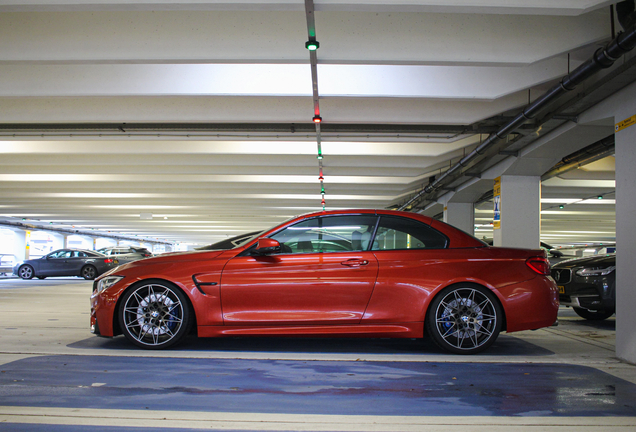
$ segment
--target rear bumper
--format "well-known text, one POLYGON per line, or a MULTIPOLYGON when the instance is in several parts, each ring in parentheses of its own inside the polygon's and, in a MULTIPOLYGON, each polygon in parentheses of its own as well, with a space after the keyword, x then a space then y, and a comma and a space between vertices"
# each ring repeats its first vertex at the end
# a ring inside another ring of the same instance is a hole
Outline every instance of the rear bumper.
POLYGON ((559 297, 557 285, 551 277, 536 277, 531 280, 501 288, 497 292, 503 305, 506 317, 506 332, 512 332, 535 329, 552 326, 557 320, 559 304, 559 297))

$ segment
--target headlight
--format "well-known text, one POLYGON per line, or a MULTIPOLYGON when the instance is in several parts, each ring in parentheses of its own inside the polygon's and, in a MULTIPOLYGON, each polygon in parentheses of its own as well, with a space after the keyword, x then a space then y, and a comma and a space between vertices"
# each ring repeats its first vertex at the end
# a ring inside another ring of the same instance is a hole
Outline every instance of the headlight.
POLYGON ((587 277, 588 276, 604 276, 609 274, 615 270, 616 266, 609 266, 611 267, 597 268, 585 268, 577 270, 576 273, 579 276, 587 277))
POLYGON ((123 276, 108 276, 98 281, 97 286, 96 294, 112 286, 118 282, 123 279, 123 276))

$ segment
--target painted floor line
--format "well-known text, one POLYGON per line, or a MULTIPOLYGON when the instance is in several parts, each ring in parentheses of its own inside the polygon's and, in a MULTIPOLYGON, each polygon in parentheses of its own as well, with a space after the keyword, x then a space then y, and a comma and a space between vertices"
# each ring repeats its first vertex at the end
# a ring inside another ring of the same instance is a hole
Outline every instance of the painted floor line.
POLYGON ((441 362, 490 364, 495 363, 520 364, 587 364, 591 363, 606 364, 625 364, 614 358, 603 358, 596 361, 586 358, 582 360, 574 358, 562 359, 555 356, 530 357, 490 356, 486 355, 472 356, 417 354, 412 355, 388 354, 369 354, 365 353, 347 354, 320 354, 310 353, 306 354, 271 352, 258 352, 240 351, 230 352, 208 351, 203 352, 197 351, 175 351, 157 352, 117 351, 105 353, 97 351, 87 351, 59 349, 26 351, 22 350, 0 350, 0 355, 30 357, 61 355, 84 357, 88 356, 93 357, 167 358, 214 359, 239 360, 305 361, 328 361, 341 362, 362 361, 369 362, 422 363, 441 362))
POLYGON ((465 430, 468 426, 471 431, 538 430, 579 431, 598 431, 600 426, 603 431, 633 431, 636 426, 636 417, 501 417, 481 416, 459 417, 425 416, 395 416, 268 414, 261 413, 164 411, 25 407, 0 406, 0 424, 5 423, 126 427, 189 429, 220 429, 263 431, 341 431, 346 432, 379 431, 405 431, 448 430, 465 430))

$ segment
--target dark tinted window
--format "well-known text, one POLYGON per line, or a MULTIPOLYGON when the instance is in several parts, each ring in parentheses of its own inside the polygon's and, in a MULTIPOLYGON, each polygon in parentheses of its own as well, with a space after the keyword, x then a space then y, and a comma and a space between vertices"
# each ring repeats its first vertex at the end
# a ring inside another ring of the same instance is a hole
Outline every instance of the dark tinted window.
POLYGON ((60 259, 69 258, 72 256, 73 251, 67 250, 61 250, 48 255, 49 258, 56 258, 60 259))
POLYGON ((441 233, 426 224, 406 218, 391 216, 382 216, 372 248, 372 250, 420 249, 442 249, 447 247, 448 239, 441 233))
POLYGON ((342 216, 326 216, 306 220, 289 227, 270 237, 281 242, 282 253, 300 253, 333 252, 368 250, 371 237, 378 217, 374 215, 344 215, 342 216))

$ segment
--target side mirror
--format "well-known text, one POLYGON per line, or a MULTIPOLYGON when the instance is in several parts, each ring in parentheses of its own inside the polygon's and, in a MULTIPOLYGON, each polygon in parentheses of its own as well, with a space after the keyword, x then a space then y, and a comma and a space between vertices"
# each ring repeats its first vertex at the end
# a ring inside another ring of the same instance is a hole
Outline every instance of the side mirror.
POLYGON ((256 247, 253 252, 254 255, 268 255, 276 253, 281 251, 281 247, 280 243, 276 240, 268 238, 259 238, 256 247))

